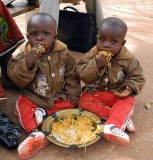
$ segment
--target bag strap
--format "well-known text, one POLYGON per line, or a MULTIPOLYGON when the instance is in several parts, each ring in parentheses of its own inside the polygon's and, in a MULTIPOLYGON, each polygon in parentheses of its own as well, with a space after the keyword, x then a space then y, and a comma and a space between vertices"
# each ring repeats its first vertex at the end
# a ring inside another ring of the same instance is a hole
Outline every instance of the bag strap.
POLYGON ((76 12, 79 12, 76 8, 69 6, 62 8, 65 10, 70 9, 76 12))

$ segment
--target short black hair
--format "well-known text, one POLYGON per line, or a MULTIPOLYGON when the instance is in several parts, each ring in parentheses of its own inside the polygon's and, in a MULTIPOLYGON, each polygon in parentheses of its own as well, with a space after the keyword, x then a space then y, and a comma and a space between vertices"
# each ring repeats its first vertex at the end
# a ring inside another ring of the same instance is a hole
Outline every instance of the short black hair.
POLYGON ((125 36, 127 31, 127 26, 125 22, 122 20, 118 18, 114 17, 109 17, 107 18, 106 18, 100 22, 99 26, 99 30, 103 25, 103 24, 107 24, 116 27, 114 26, 118 27, 121 27, 123 29, 125 36))
POLYGON ((43 12, 38 12, 40 13, 37 13, 31 16, 29 19, 27 23, 27 27, 29 24, 35 16, 46 17, 47 17, 52 21, 55 26, 55 30, 57 26, 57 24, 55 20, 52 16, 48 14, 43 12))

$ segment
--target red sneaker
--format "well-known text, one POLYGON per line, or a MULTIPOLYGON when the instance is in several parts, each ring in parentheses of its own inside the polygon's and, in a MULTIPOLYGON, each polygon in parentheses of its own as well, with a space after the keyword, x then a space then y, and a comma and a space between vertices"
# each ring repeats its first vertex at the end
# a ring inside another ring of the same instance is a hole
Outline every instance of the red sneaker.
POLYGON ((18 148, 18 152, 21 158, 26 159, 27 159, 33 156, 41 149, 45 148, 50 142, 41 131, 37 132, 34 132, 29 135, 19 146, 18 148))
POLYGON ((6 94, 1 83, 0 84, 0 100, 4 100, 7 99, 6 94))

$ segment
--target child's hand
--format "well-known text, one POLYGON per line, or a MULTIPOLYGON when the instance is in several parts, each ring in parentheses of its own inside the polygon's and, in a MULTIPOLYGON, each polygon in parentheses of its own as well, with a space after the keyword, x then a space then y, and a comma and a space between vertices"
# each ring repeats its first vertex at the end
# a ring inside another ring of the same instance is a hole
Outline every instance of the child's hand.
POLYGON ((71 103, 75 104, 76 105, 78 101, 78 96, 72 95, 67 95, 68 100, 72 102, 71 103))
POLYGON ((31 69, 32 65, 33 67, 34 62, 38 60, 41 56, 41 55, 45 53, 46 49, 46 47, 42 45, 38 44, 36 45, 30 50, 29 54, 27 54, 26 60, 26 64, 28 69, 31 69))
POLYGON ((99 69, 103 67, 107 64, 107 60, 105 55, 101 55, 99 54, 95 57, 97 66, 98 70, 99 69))
POLYGON ((121 93, 117 92, 114 94, 119 98, 125 98, 131 95, 132 95, 133 91, 130 87, 127 86, 125 90, 122 92, 121 93))

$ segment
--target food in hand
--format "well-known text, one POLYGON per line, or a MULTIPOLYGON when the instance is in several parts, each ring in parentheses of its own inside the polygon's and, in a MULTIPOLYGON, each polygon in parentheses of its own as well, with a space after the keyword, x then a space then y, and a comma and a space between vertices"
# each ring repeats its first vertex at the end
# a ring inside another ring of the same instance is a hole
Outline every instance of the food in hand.
POLYGON ((35 51, 36 51, 36 53, 41 55, 42 54, 46 51, 46 47, 40 44, 35 45, 32 49, 35 51))
POLYGON ((104 55, 105 56, 107 61, 109 62, 111 59, 113 55, 113 53, 109 51, 100 51, 99 53, 100 55, 104 55))
POLYGON ((110 69, 111 67, 110 59, 111 61, 113 54, 113 53, 109 51, 100 51, 99 53, 100 55, 104 55, 106 58, 106 64, 110 69))

